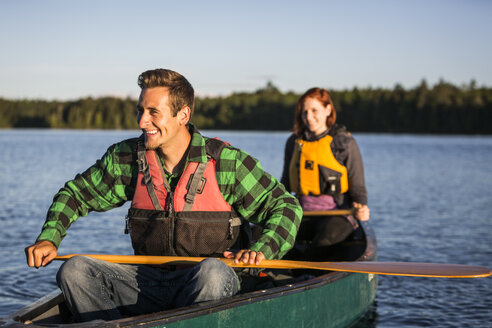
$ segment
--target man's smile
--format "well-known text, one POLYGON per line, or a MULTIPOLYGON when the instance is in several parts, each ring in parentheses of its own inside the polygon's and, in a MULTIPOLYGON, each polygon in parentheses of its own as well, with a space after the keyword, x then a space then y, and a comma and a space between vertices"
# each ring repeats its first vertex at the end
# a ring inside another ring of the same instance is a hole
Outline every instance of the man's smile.
POLYGON ((151 135, 157 134, 158 131, 156 130, 151 130, 149 131, 145 131, 146 134, 151 135))

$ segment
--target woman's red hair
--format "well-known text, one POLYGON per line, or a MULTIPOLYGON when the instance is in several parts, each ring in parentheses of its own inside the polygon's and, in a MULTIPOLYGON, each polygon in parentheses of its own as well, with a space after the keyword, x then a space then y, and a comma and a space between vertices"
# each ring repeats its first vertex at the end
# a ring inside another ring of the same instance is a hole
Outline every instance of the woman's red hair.
POLYGON ((326 124, 329 129, 335 124, 336 120, 336 111, 331 98, 327 90, 315 87, 308 90, 302 95, 298 101, 296 110, 293 130, 294 134, 300 137, 304 135, 304 133, 307 129, 303 122, 302 117, 302 113, 304 102, 307 98, 313 98, 321 102, 325 108, 328 104, 331 105, 331 114, 327 118, 326 124))

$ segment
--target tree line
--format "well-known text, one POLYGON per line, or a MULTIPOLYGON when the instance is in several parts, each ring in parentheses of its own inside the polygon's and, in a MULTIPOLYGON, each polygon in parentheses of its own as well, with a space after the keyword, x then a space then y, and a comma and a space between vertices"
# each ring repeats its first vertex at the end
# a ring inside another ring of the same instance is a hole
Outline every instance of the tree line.
MULTIPOLYGON (((442 80, 431 87, 423 80, 416 88, 405 89, 398 83, 393 89, 375 88, 355 88, 347 90, 329 90, 338 114, 337 122, 344 124, 353 132, 456 134, 492 134, 492 87, 478 87, 473 79, 468 85, 456 86, 442 80)), ((95 99, 90 97, 71 101, 17 100, 0 99, 0 128, 49 128, 84 129, 136 129, 136 99, 105 97, 95 99)), ((284 131, 292 129, 295 107, 301 94, 293 92, 282 92, 269 81, 266 86, 253 92, 237 92, 227 96, 209 97, 197 97, 195 105, 195 111, 192 120, 199 129, 248 130, 277 130, 284 131)))

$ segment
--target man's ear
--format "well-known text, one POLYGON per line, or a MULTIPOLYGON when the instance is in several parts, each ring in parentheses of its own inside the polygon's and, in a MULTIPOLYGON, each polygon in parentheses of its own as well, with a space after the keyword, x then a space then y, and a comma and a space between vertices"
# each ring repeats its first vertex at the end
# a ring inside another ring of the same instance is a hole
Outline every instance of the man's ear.
POLYGON ((189 106, 184 106, 178 113, 178 121, 180 125, 185 125, 190 121, 191 115, 191 110, 189 106))

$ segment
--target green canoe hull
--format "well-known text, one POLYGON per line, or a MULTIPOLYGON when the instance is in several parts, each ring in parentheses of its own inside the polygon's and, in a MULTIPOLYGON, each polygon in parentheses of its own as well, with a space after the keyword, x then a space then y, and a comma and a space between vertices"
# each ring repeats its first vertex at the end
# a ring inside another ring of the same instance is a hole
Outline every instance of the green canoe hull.
POLYGON ((157 327, 177 328, 228 327, 246 328, 251 327, 316 327, 347 327, 364 314, 375 298, 377 285, 377 276, 365 274, 349 274, 344 277, 332 282, 323 281, 318 285, 312 285, 303 290, 284 290, 283 295, 247 303, 246 304, 193 318, 162 324, 157 327))

